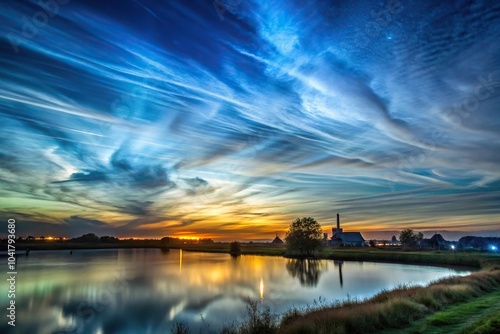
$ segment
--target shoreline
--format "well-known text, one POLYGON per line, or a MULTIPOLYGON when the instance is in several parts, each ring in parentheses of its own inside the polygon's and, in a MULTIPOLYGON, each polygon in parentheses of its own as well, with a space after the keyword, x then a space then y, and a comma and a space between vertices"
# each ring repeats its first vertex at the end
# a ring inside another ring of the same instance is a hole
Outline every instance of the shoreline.
MULTIPOLYGON (((412 264, 447 267, 459 267, 480 270, 483 266, 481 262, 490 259, 499 259, 499 257, 489 253, 440 250, 406 249, 398 247, 377 248, 369 247, 346 247, 332 248, 328 247, 310 257, 294 256, 286 253, 285 245, 274 245, 267 243, 241 243, 241 255, 276 256, 293 259, 307 259, 345 261, 376 262, 383 263, 412 264)), ((43 242, 25 243, 19 243, 15 249, 18 256, 24 255, 26 250, 34 251, 57 250, 95 250, 118 249, 158 249, 166 251, 173 249, 181 249, 188 252, 223 253, 230 254, 230 243, 192 244, 179 244, 165 245, 155 240, 142 240, 138 241, 124 241, 113 243, 43 242)), ((3 244, 0 251, 0 257, 8 256, 3 244)))

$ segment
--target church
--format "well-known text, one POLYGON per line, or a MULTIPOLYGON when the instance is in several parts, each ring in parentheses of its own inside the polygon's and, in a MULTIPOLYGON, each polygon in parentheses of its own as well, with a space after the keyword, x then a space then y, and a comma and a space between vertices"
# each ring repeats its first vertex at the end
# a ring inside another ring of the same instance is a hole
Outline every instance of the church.
POLYGON ((332 227, 332 237, 330 241, 330 246, 344 246, 359 247, 366 246, 366 241, 362 236, 360 232, 343 232, 343 230, 340 226, 340 216, 337 212, 337 227, 335 228, 332 227))

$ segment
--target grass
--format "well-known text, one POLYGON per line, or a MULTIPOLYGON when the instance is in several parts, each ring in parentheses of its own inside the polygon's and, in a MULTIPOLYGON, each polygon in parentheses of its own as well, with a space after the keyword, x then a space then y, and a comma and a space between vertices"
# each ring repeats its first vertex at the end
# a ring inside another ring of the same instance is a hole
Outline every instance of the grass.
MULTIPOLYGON (((497 310, 489 315, 481 318, 477 320, 471 325, 465 328, 460 332, 463 334, 496 334, 500 333, 500 311, 497 310)), ((498 303, 498 300, 495 302, 498 303)))
POLYGON ((434 251, 397 248, 374 249, 370 247, 368 248, 356 248, 352 249, 334 248, 327 248, 322 253, 322 257, 330 259, 341 260, 383 262, 410 263, 464 266, 480 267, 480 259, 489 256, 485 254, 473 253, 463 253, 447 251, 434 251))
POLYGON ((421 320, 413 323, 402 331, 402 329, 381 331, 380 333, 387 334, 413 334, 422 333, 437 334, 460 333, 494 333, 488 328, 496 328, 500 332, 500 299, 500 291, 496 291, 473 299, 469 302, 451 306, 430 315, 421 320))

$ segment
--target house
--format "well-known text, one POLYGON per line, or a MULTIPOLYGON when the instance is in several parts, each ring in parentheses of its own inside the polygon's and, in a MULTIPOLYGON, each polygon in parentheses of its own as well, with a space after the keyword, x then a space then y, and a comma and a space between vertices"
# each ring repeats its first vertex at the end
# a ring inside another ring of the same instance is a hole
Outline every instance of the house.
POLYGON ((337 227, 332 229, 332 237, 330 241, 330 246, 346 246, 359 247, 366 246, 366 241, 362 236, 360 232, 343 232, 343 230, 340 226, 340 216, 337 212, 337 227))
POLYGON ((438 249, 444 249, 448 248, 450 243, 444 239, 444 237, 440 234, 434 234, 430 239, 431 245, 433 248, 438 249))

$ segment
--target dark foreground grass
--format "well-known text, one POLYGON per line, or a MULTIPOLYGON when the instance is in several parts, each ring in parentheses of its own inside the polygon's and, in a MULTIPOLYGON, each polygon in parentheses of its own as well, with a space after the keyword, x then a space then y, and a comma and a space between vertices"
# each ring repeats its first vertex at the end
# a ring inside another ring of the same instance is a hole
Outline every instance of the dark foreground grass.
MULTIPOLYGON (((498 310, 489 315, 476 320, 476 322, 462 330, 461 333, 464 334, 500 334, 500 311, 498 310)), ((498 298, 496 302, 498 305, 498 298)))

